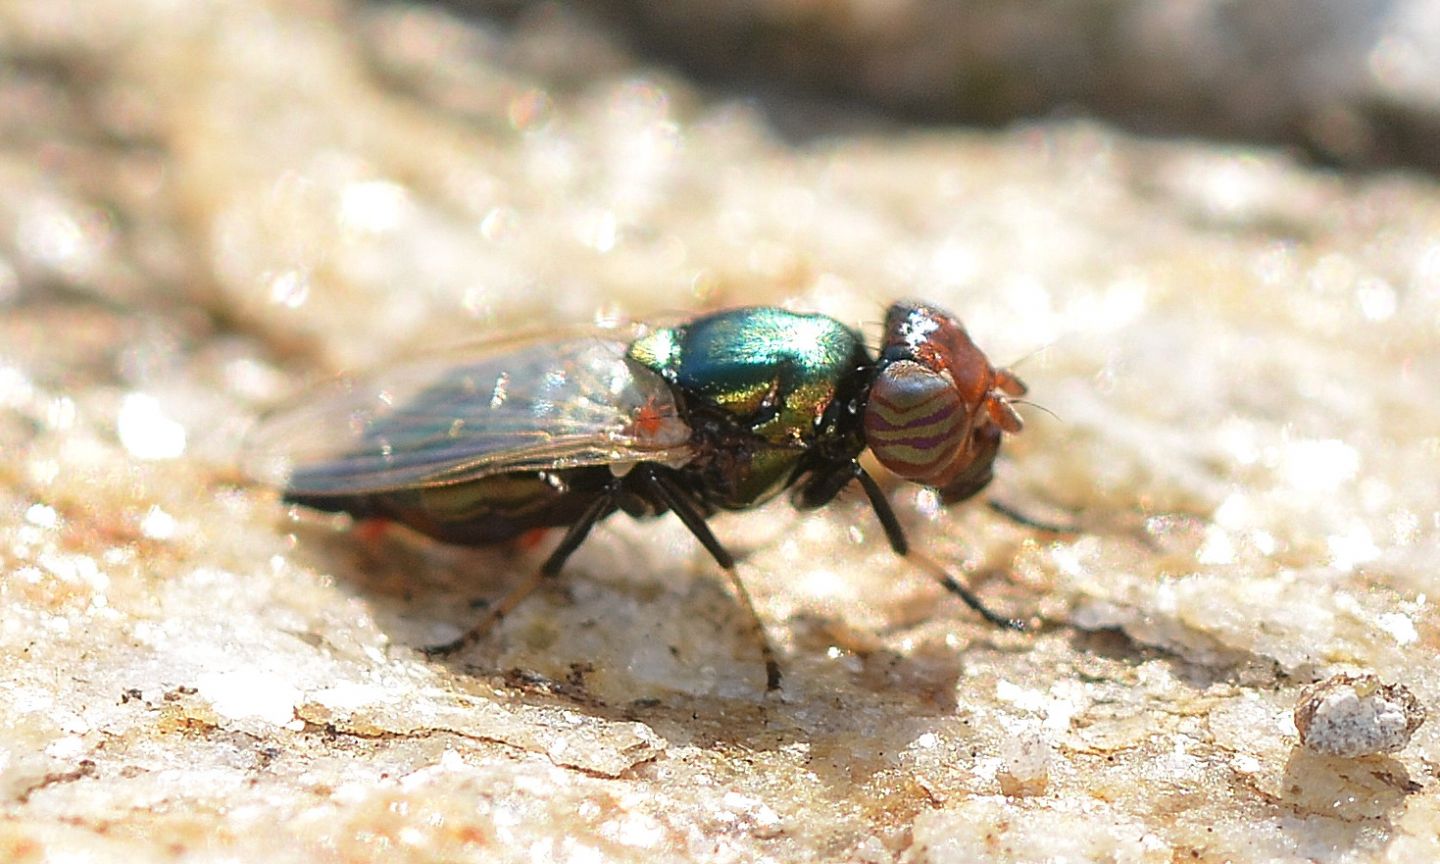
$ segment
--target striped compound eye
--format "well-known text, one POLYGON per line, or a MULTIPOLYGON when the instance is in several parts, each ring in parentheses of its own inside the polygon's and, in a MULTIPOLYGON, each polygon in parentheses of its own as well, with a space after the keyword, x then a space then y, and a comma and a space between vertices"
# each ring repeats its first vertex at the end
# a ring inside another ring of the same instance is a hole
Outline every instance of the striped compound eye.
POLYGON ((862 420, 867 443, 877 460, 896 475, 921 484, 934 485, 942 483, 967 439, 972 425, 966 407, 948 371, 935 371, 911 360, 899 360, 886 365, 872 384, 862 420))

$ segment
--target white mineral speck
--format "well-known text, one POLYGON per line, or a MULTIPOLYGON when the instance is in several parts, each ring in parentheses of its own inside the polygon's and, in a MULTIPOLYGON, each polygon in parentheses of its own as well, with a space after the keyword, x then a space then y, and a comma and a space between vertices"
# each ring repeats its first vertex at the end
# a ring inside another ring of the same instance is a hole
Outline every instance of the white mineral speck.
POLYGON ((0 407, 20 407, 30 400, 34 393, 34 388, 29 379, 22 371, 12 366, 0 365, 0 407))
POLYGON ((294 720, 295 707, 302 695, 299 690, 274 675, 253 669, 238 669, 232 671, 207 673, 200 676, 195 685, 201 696, 208 700, 217 713, 232 719, 258 719, 277 726, 286 726, 294 720))
POLYGON ((45 754, 56 759, 72 759, 81 755, 85 750, 85 743, 83 737, 76 735, 71 735, 57 739, 49 744, 45 749, 45 754))
POLYGON ((1319 494, 1336 490, 1344 483, 1355 477, 1359 469, 1359 458, 1355 449, 1339 439, 1301 440, 1291 443, 1282 450, 1280 461, 1280 472, 1285 482, 1297 492, 1319 494))
POLYGON ((1397 297, 1394 289, 1381 279, 1371 278, 1362 281, 1356 292, 1356 298, 1363 315, 1370 321, 1381 321, 1391 319, 1397 310, 1397 297))
POLYGON ((168 540, 174 537, 178 523, 176 518, 157 506, 152 506, 141 520, 140 527, 141 532, 145 537, 155 540, 168 540))
POLYGON ((15 239, 22 252, 33 262, 62 273, 78 276, 90 270, 97 262, 99 246, 95 241, 99 238, 83 224, 84 216, 71 202, 43 198, 34 201, 20 213, 15 230, 15 239))
POLYGON ((25 520, 32 525, 43 528, 52 529, 59 525, 59 517, 57 511, 52 507, 38 503, 29 507, 25 513, 25 520))
POLYGON ((187 434, 183 426, 165 414, 158 401, 152 396, 142 393, 131 393, 124 398, 118 415, 117 430, 122 445, 136 458, 144 460, 161 460, 177 458, 185 453, 187 434))
POLYGON ((1326 539, 1327 547, 1332 557, 1332 565, 1343 571, 1353 570, 1356 566, 1373 560, 1380 555, 1380 550, 1368 528, 1360 524, 1355 524, 1343 533, 1332 535, 1326 539))
POLYGON ((1216 525, 1211 525, 1206 528, 1204 543, 1196 555, 1196 559, 1200 564, 1215 565, 1221 565, 1234 563, 1236 552, 1235 544, 1226 530, 1216 525))
POLYGON ((269 286, 269 298, 272 303, 290 309, 297 309, 305 305, 310 295, 310 281, 307 274, 299 270, 291 269, 277 274, 271 280, 269 286))
POLYGON ((1043 794, 1048 784, 1051 755, 1051 748, 1038 731, 1029 731, 1014 735, 1007 740, 1001 751, 1002 764, 996 774, 1002 792, 1008 796, 1023 797, 1043 794))
POLYGON ((1396 612, 1379 614, 1376 618, 1378 624, 1401 645, 1409 645, 1418 641, 1419 635, 1414 623, 1408 615, 1396 612))
POLYGON ((1400 685, 1386 685, 1373 674, 1338 675, 1306 688, 1302 693, 1294 714, 1295 723, 1302 743, 1308 750, 1325 755, 1352 758, 1398 751, 1407 745, 1413 733, 1425 721, 1425 709, 1408 689, 1400 685))
POLYGON ((1019 686, 1007 680, 996 681, 996 697, 1002 701, 1010 703, 1021 709, 1037 712, 1043 711, 1047 700, 1045 694, 1036 690, 1019 686))
POLYGON ((77 416, 77 407, 73 399, 65 397, 58 397, 49 401, 45 408, 45 422, 47 427, 55 432, 64 431, 74 427, 77 416))
POLYGON ((371 685, 348 681, 341 681, 332 686, 311 694, 311 700, 334 710, 353 711, 384 701, 384 691, 371 685))
POLYGON ((369 180, 350 184, 340 193, 339 218, 342 228, 350 232, 360 234, 380 234, 395 230, 409 217, 414 209, 408 190, 397 183, 381 180, 369 180))

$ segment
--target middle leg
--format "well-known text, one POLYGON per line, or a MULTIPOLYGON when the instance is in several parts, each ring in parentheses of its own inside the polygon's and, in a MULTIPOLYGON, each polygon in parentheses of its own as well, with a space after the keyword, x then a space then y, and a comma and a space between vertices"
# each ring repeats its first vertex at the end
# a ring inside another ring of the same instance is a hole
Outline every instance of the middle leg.
POLYGON ((656 471, 648 469, 635 469, 645 471, 641 478, 648 490, 657 501, 676 514, 725 572, 733 589, 747 612, 765 664, 767 691, 779 690, 781 682, 781 672, 775 652, 749 593, 738 574, 733 557, 710 531, 699 506, 686 491, 672 480, 656 471))

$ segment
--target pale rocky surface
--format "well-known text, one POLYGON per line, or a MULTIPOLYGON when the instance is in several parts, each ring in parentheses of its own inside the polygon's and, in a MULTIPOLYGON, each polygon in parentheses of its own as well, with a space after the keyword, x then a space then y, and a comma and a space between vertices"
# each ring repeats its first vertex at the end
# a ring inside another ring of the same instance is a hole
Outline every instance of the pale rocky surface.
POLYGON ((1372 673, 1432 706, 1437 698, 1440 410, 1440 186, 1424 176, 1325 174, 1256 148, 1136 142, 1097 125, 1033 125, 1002 134, 884 131, 801 145, 782 143, 754 112, 637 65, 599 32, 544 15, 507 36, 427 10, 302 3, 14 0, 0 7, 0 448, 0 861, 1422 861, 1440 858, 1436 723, 1423 725, 1400 753, 1346 761, 1301 749, 1290 713, 1304 685, 1336 673, 1372 673), (799 516, 782 503, 716 520, 783 656, 785 690, 767 699, 754 645, 715 568, 675 521, 606 523, 575 558, 563 584, 530 600, 487 642, 448 662, 427 661, 417 648, 453 636, 543 552, 453 549, 288 509, 233 468, 245 426, 308 379, 456 339, 758 302, 820 310, 873 331, 887 301, 920 296, 954 309, 998 362, 1018 361, 1040 410, 1008 448, 992 496, 1037 516, 1076 523, 1074 535, 1041 534, 973 505, 944 512, 920 489, 892 490, 916 543, 968 576, 993 606, 1047 619, 1038 633, 997 632, 892 555, 861 499, 799 516))

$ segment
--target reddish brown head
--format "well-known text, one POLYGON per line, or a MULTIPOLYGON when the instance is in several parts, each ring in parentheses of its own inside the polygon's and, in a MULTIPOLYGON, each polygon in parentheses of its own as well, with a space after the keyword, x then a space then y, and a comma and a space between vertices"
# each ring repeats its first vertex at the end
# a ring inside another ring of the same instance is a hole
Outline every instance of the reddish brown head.
POLYGON ((893 305, 887 313, 884 342, 863 418, 866 441, 879 463, 902 478, 938 488, 945 502, 961 500, 977 493, 989 482, 1003 432, 1020 432, 1023 423, 1006 397, 1023 395, 1026 386, 1008 370, 994 368, 957 319, 943 310, 920 303, 904 302, 893 305))

